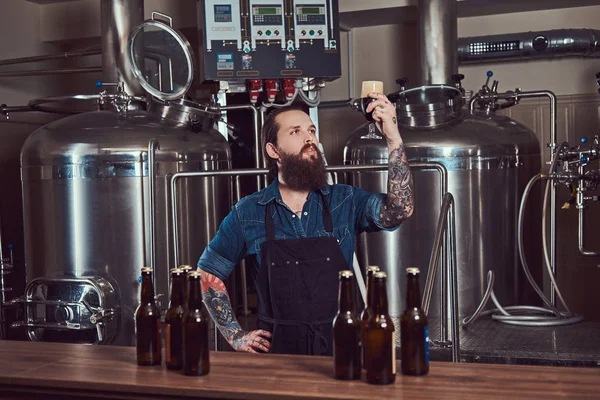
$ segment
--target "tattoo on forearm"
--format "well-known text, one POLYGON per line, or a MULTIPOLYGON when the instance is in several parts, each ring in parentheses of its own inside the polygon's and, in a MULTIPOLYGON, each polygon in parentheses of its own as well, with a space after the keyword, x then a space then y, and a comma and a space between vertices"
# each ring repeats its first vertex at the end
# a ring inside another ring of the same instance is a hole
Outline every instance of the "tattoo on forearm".
POLYGON ((403 143, 399 147, 391 151, 389 156, 388 177, 388 192, 381 206, 380 215, 380 221, 383 226, 388 227, 393 227, 403 220, 411 216, 414 209, 413 186, 413 180, 403 143))
POLYGON ((202 273, 202 291, 203 301, 208 311, 221 333, 230 344, 234 347, 234 341, 238 340, 244 333, 232 309, 231 302, 224 283, 218 278, 211 274, 202 273))

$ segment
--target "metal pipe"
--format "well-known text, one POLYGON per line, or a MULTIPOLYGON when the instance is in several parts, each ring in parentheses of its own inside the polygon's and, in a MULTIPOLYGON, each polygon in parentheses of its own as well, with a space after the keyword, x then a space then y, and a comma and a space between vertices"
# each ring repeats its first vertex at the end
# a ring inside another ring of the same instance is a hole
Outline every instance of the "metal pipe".
POLYGON ((445 193, 442 203, 431 256, 422 303, 422 307, 426 315, 429 314, 430 303, 438 267, 439 263, 439 257, 442 241, 442 237, 446 238, 445 243, 447 247, 446 252, 448 255, 447 259, 442 264, 442 278, 440 284, 441 297, 440 322, 440 342, 444 344, 449 342, 448 333, 448 323, 447 312, 441 312, 449 309, 450 313, 450 329, 452 333, 452 346, 453 362, 458 362, 459 352, 458 311, 456 252, 455 217, 455 210, 454 199, 451 193, 445 193), (450 301, 448 304, 448 286, 449 285, 450 301))
MULTIPOLYGON (((268 174, 268 169, 240 169, 208 171, 182 172, 175 173, 171 177, 171 218, 173 230, 174 250, 174 264, 179 266, 179 257, 178 244, 179 240, 177 218, 177 193, 175 186, 177 180, 183 178, 198 177, 221 176, 240 176, 263 175, 268 174)), ((355 165, 333 166, 327 166, 325 170, 329 172, 352 171, 372 171, 385 170, 389 167, 385 164, 379 164, 377 165, 355 165)), ((435 169, 439 171, 441 175, 442 190, 447 191, 447 171, 443 164, 432 162, 415 162, 410 164, 410 168, 435 169)))
POLYGON ((43 70, 16 71, 8 71, 0 72, 0 78, 15 77, 45 76, 50 75, 60 75, 82 73, 93 73, 102 72, 102 67, 83 67, 81 68, 53 69, 43 70))
MULTIPOLYGON (((245 259, 240 262, 240 281, 242 296, 242 315, 246 316, 250 315, 248 303, 247 282, 247 272, 245 259)), ((235 180, 235 185, 236 203, 241 200, 241 188, 240 177, 236 175, 235 180)))
POLYGON ((456 229, 455 222, 456 218, 455 203, 452 194, 448 193, 450 199, 451 205, 449 217, 450 229, 448 233, 450 244, 450 259, 448 265, 448 279, 450 286, 450 316, 452 336, 452 362, 459 362, 460 346, 459 328, 458 295, 458 278, 456 248, 456 229))
POLYGON ((142 22, 144 17, 144 0, 101 0, 101 28, 103 81, 107 83, 112 83, 123 82, 124 91, 130 95, 143 95, 144 91, 138 80, 134 78, 132 61, 128 56, 128 43, 129 35, 134 27, 142 22))
POLYGON ((354 78, 355 80, 354 62, 354 36, 352 29, 348 29, 348 76, 349 94, 349 98, 354 99, 355 97, 354 78))
MULTIPOLYGON (((577 197, 578 219, 578 244, 579 252, 584 256, 600 256, 600 251, 594 251, 586 250, 584 244, 584 217, 585 205, 583 181, 580 181, 577 188, 577 197)), ((579 176, 583 177, 585 174, 584 166, 580 165, 578 169, 579 176)))
POLYGON ((590 251, 585 249, 584 244, 584 209, 582 206, 578 211, 579 228, 578 233, 578 245, 580 253, 584 256, 600 256, 600 251, 590 251))
POLYGON ((0 66, 22 64, 45 61, 49 60, 66 59, 102 54, 102 50, 100 49, 98 50, 87 50, 76 52, 67 52, 59 54, 38 56, 18 58, 0 60, 0 66))
POLYGON ((421 85, 444 84, 453 85, 451 77, 458 72, 457 53, 457 0, 419 0, 418 5, 419 11, 420 51, 421 85))
MULTIPOLYGON (((156 270, 156 236, 155 232, 156 202, 155 195, 156 197, 156 185, 155 178, 156 180, 155 161, 155 152, 160 149, 160 144, 156 138, 152 138, 149 142, 148 149, 148 168, 149 194, 149 198, 150 216, 149 221, 150 239, 149 243, 150 265, 154 274, 156 270)), ((157 279, 154 279, 155 293, 158 293, 157 279)), ((169 279, 170 275, 167 270, 167 280, 169 279)))
POLYGON ((427 277, 423 294, 422 307, 426 315, 429 314, 429 309, 439 262, 439 258, 442 240, 444 236, 444 232, 446 228, 446 224, 448 212, 450 205, 449 201, 447 197, 450 193, 446 193, 444 196, 440 211, 434 242, 429 264, 427 277))

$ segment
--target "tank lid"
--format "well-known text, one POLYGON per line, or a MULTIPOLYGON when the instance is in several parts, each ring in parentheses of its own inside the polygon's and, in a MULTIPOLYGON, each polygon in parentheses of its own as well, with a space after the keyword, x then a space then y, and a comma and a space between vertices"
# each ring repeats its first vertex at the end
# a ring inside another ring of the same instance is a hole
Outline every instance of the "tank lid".
POLYGON ((463 104, 462 93, 456 88, 452 86, 442 85, 431 85, 413 88, 403 91, 392 97, 396 104, 397 114, 400 125, 411 127, 436 127, 449 122, 460 116, 460 110, 463 104))
POLYGON ((152 19, 145 21, 133 28, 129 37, 128 48, 134 75, 139 81, 141 85, 148 93, 157 98, 164 101, 182 98, 191 87, 194 75, 193 51, 189 43, 181 33, 172 28, 172 21, 170 17, 157 12, 152 12, 152 19), (157 14, 168 20, 168 24, 154 18, 157 14))

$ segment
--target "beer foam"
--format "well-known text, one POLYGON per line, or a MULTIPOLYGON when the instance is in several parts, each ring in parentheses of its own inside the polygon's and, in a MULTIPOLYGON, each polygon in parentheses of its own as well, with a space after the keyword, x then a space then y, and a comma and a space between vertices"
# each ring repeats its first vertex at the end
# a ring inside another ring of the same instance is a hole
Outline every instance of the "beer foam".
POLYGON ((383 93, 383 82, 381 81, 362 81, 361 97, 368 97, 368 94, 372 92, 383 93))

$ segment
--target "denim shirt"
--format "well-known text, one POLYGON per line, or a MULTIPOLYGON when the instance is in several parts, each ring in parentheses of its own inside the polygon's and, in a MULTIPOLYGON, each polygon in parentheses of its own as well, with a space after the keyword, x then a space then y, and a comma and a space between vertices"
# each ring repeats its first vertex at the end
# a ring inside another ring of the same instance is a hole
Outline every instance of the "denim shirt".
POLYGON ((392 231, 398 227, 386 228, 379 223, 379 212, 384 195, 370 193, 364 190, 347 185, 326 185, 320 190, 329 203, 333 225, 333 233, 324 231, 322 197, 318 191, 311 191, 304 205, 300 218, 283 202, 276 179, 269 186, 240 200, 222 222, 215 236, 205 249, 198 262, 198 267, 222 280, 226 279, 233 269, 241 260, 250 255, 256 255, 257 264, 260 265, 261 255, 261 245, 266 239, 265 217, 266 205, 270 203, 269 209, 274 221, 276 240, 312 237, 335 236, 350 270, 357 235, 362 232, 370 232, 383 230, 392 231))

